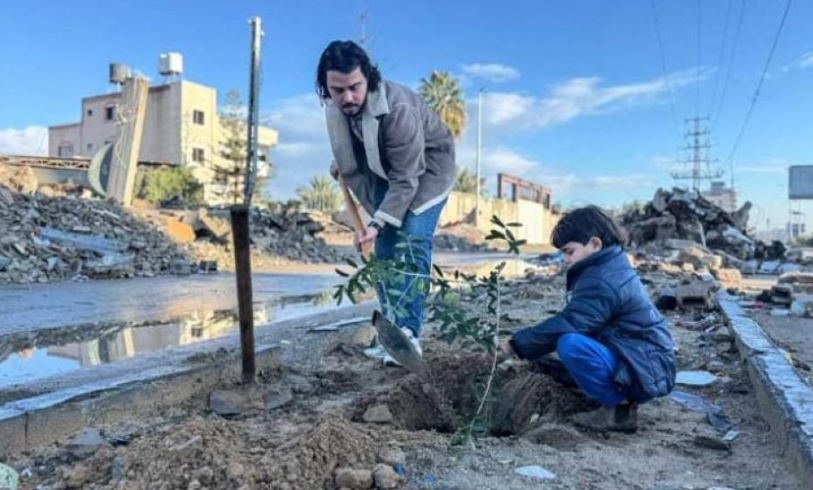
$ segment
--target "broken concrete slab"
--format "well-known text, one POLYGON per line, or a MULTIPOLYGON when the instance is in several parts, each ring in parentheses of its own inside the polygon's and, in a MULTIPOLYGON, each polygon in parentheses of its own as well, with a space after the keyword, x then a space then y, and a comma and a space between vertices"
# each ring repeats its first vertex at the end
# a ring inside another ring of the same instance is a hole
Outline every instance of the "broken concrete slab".
POLYGON ((337 488, 342 488, 364 490, 373 488, 374 481, 372 472, 369 470, 345 468, 338 468, 335 473, 335 483, 337 488))
POLYGON ((683 309, 710 309, 713 307, 712 288, 711 284, 703 282, 696 282, 694 283, 680 286, 676 288, 675 293, 678 305, 683 309))
POLYGON ((265 402, 261 393, 257 390, 251 387, 240 387, 233 389, 221 389, 215 390, 210 394, 209 401, 209 407, 212 412, 224 417, 233 417, 256 410, 262 410, 265 406, 265 402))
POLYGON ((91 427, 85 427, 68 445, 68 450, 77 457, 83 458, 91 455, 101 448, 109 445, 105 439, 101 435, 98 429, 91 427))
POLYGON ((792 285, 786 284, 777 284, 772 287, 770 292, 771 296, 771 301, 775 304, 789 306, 793 303, 794 297, 794 290, 792 285))
POLYGON ((665 287, 660 290, 657 297, 654 302, 656 307, 661 311, 670 311, 675 310, 678 306, 678 304, 675 290, 669 287, 665 287))
POLYGON ((368 423, 383 424, 390 424, 394 419, 389 407, 385 404, 381 404, 370 407, 366 410, 362 417, 363 420, 368 423))

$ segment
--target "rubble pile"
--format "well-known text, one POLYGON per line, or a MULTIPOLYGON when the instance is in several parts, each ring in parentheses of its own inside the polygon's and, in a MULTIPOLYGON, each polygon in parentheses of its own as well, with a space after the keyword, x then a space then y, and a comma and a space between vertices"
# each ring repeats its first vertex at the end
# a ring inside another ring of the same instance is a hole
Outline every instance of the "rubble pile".
POLYGON ((465 252, 481 252, 489 250, 489 246, 485 239, 485 234, 474 226, 469 224, 459 223, 454 223, 438 228, 433 240, 433 249, 440 251, 465 252))
POLYGON ((343 256, 316 235, 326 229, 325 221, 330 219, 318 213, 301 211, 295 203, 281 203, 276 205, 271 209, 253 209, 251 217, 251 241, 258 250, 289 259, 311 263, 324 262, 330 263, 342 261, 343 256))
MULTIPOLYGON (((31 191, 32 186, 21 185, 32 180, 23 178, 27 169, 23 169, 10 178, 7 173, 0 183, 0 283, 29 283, 88 278, 115 278, 189 272, 192 266, 184 253, 161 232, 138 220, 114 203, 79 199, 75 197, 50 197, 31 191)), ((36 178, 32 185, 36 190, 36 178)))
POLYGON ((748 235, 747 226, 751 205, 748 201, 735 213, 727 213, 695 192, 675 188, 671 191, 659 189, 651 201, 641 209, 632 210, 621 216, 621 222, 628 232, 631 245, 640 246, 652 243, 661 245, 670 239, 692 240, 713 250, 723 252, 742 260, 748 260, 754 258, 758 248, 765 259, 770 253, 769 247, 758 243, 748 235))

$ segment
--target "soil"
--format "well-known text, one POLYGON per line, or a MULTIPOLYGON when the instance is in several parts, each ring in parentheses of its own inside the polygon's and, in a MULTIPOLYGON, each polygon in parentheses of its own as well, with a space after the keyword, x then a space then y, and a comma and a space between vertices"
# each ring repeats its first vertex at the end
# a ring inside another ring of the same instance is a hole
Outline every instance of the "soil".
MULTIPOLYGON (((8 462, 25 473, 21 488, 156 489, 333 489, 336 470, 343 468, 372 471, 383 453, 401 449, 405 455, 400 488, 445 489, 707 489, 711 487, 801 489, 784 462, 766 421, 761 417, 748 377, 732 344, 721 334, 727 331, 716 312, 677 312, 668 317, 679 349, 679 369, 708 369, 720 378, 707 388, 677 387, 719 405, 738 436, 716 450, 698 442, 704 437, 719 441, 724 435, 712 426, 706 414, 689 410, 667 397, 640 406, 639 429, 635 434, 599 434, 574 428, 572 416, 595 407, 575 389, 540 371, 540 365, 501 361, 493 395, 487 400, 485 416, 474 422, 474 439, 462 438, 482 397, 484 383, 491 367, 491 355, 448 345, 436 339, 433 325, 427 325, 423 343, 424 355, 435 382, 426 383, 400 368, 385 368, 351 348, 330 348, 320 355, 314 368, 263 373, 263 383, 286 382, 295 394, 292 402, 274 410, 249 412, 229 420, 209 413, 205 400, 192 400, 148 421, 134 413, 130 424, 99 427, 104 437, 115 444, 83 459, 61 444, 8 462), (369 408, 385 404, 393 418, 389 423, 365 423, 363 415, 369 408), (543 481, 515 473, 517 467, 538 464, 557 476, 543 481)), ((533 276, 506 284, 505 297, 512 302, 509 330, 540 321, 561 305, 562 277, 533 276)), ((686 275, 649 277, 652 290, 688 279, 686 275)), ((478 304, 485 302, 463 296, 463 300, 478 304)))

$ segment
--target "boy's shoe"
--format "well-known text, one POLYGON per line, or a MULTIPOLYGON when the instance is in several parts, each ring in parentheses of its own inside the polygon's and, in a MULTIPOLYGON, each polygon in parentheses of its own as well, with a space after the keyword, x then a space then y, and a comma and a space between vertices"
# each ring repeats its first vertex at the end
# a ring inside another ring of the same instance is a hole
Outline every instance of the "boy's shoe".
POLYGON ((637 418, 637 404, 628 404, 624 403, 613 407, 602 407, 596 410, 585 413, 577 414, 574 419, 576 425, 580 427, 597 431, 612 431, 628 433, 632 433, 636 431, 638 427, 637 418))

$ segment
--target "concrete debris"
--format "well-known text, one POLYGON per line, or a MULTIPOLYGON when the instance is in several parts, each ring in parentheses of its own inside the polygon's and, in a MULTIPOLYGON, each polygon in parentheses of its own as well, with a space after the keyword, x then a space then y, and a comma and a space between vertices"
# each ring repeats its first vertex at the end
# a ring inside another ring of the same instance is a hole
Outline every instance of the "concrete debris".
POLYGON ((441 251, 466 252, 479 252, 489 250, 489 245, 485 238, 485 234, 473 225, 462 223, 452 223, 439 228, 433 239, 433 249, 441 251))
MULTIPOLYGON (((118 205, 105 201, 80 199, 72 196, 50 198, 38 193, 19 193, 14 195, 14 206, 8 206, 0 199, 0 283, 27 283, 46 282, 80 278, 122 278, 138 276, 151 276, 171 273, 170 264, 174 261, 188 261, 184 253, 160 231, 136 218, 118 205)), ((24 184, 16 187, 27 189, 24 184)))
POLYGON ((779 284, 772 286, 770 293, 771 297, 771 301, 773 304, 790 306, 793 302, 794 298, 794 290, 792 285, 788 284, 779 284))
POLYGON ((393 422, 393 416, 388 406, 384 404, 373 406, 366 410, 362 417, 365 422, 379 424, 387 424, 393 422))
POLYGON ((675 294, 678 306, 684 310, 693 309, 698 309, 711 310, 714 306, 714 301, 712 293, 713 285, 706 282, 697 282, 678 286, 675 290, 675 294))
POLYGON ((344 259, 337 251, 330 247, 317 235, 326 229, 330 221, 329 217, 320 213, 300 211, 298 206, 294 202, 284 204, 275 204, 271 209, 252 209, 251 218, 251 240, 255 247, 260 251, 293 260, 315 263, 334 263, 344 259))
POLYGON ((670 287, 662 288, 654 302, 655 306, 661 311, 671 311, 676 309, 678 305, 676 294, 674 289, 670 287))
POLYGON ((215 390, 210 394, 209 403, 209 407, 212 412, 224 417, 232 417, 256 410, 262 410, 265 406, 265 402, 262 395, 256 390, 250 389, 238 389, 221 389, 215 390))
POLYGON ((373 473, 369 470, 341 468, 336 470, 335 477, 335 483, 337 488, 355 489, 364 490, 373 488, 373 473))
POLYGON ((695 437, 694 442, 697 446, 709 449, 723 451, 731 451, 731 444, 723 440, 713 437, 699 435, 695 437))
POLYGON ((377 464, 373 471, 373 477, 376 489, 392 489, 397 488, 400 482, 400 477, 396 471, 391 466, 384 464, 377 464))
POLYGON ((378 460, 382 463, 386 464, 396 469, 400 468, 402 469, 406 467, 406 455, 403 450, 397 447, 389 447, 391 448, 386 448, 381 451, 378 456, 378 460))
POLYGON ((746 260, 754 257, 757 251, 757 244, 754 239, 748 236, 747 223, 751 204, 746 202, 741 209, 734 213, 728 213, 696 193, 675 188, 671 191, 659 189, 652 200, 641 209, 633 209, 621 216, 621 221, 629 233, 630 243, 639 246, 651 243, 664 245, 670 239, 691 240, 706 247, 722 251, 741 260, 746 260))
POLYGON ((91 427, 87 427, 70 442, 68 446, 69 451, 76 456, 81 457, 85 457, 94 453, 100 448, 109 445, 102 437, 98 429, 91 427))

